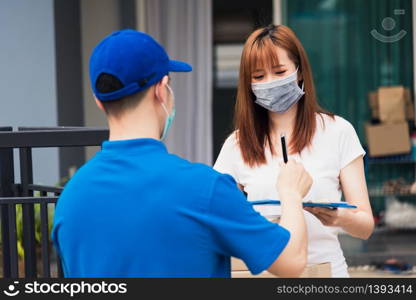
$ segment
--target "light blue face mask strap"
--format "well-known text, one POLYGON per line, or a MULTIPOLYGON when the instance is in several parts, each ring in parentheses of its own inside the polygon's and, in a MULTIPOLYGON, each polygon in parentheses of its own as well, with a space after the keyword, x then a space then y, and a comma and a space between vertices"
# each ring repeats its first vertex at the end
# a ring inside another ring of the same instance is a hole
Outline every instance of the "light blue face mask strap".
POLYGON ((162 102, 161 104, 166 114, 167 115, 164 123, 164 127, 161 135, 161 140, 164 140, 166 136, 167 129, 169 117, 169 114, 167 109, 164 103, 162 102))
MULTIPOLYGON (((162 102, 161 104, 167 116, 165 122, 164 128, 161 136, 161 140, 164 140, 166 137, 174 118, 175 118, 176 112, 176 110, 174 106, 171 114, 170 115, 164 103, 162 102)), ((168 84, 167 87, 172 96, 172 101, 174 101, 174 95, 172 90, 168 84)), ((174 103, 172 104, 174 105, 174 103)))
MULTIPOLYGON (((172 99, 174 102, 174 95, 172 90, 170 86, 169 85, 168 83, 166 86, 171 94, 172 95, 172 99)), ((163 101, 161 104, 168 117, 170 116, 169 112, 168 112, 167 108, 164 104, 163 101)))
POLYGON ((174 95, 173 91, 168 83, 167 85, 166 85, 173 98, 174 101, 174 95))
POLYGON ((164 109, 165 112, 168 117, 169 115, 169 113, 164 103, 162 102, 161 104, 163 109, 164 109))

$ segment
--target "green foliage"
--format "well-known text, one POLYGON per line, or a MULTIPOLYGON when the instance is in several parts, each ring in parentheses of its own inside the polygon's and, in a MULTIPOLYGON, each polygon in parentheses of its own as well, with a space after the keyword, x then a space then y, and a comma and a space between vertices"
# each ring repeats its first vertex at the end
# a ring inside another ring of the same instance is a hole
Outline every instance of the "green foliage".
MULTIPOLYGON (((17 248, 19 257, 24 257, 23 236, 23 209, 21 203, 16 206, 16 224, 17 244, 17 248)), ((35 231, 35 242, 38 247, 41 241, 41 221, 40 208, 40 204, 35 204, 34 207, 35 231)), ((53 222, 54 209, 48 204, 48 236, 50 236, 52 228, 53 222)), ((40 193, 35 193, 35 196, 38 197, 40 193)))

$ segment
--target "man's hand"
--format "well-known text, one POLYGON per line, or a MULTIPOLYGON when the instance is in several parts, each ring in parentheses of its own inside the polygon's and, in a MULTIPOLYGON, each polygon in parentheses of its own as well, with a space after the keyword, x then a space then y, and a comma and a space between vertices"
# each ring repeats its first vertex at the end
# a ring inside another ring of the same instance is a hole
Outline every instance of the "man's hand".
MULTIPOLYGON (((308 172, 304 169, 303 165, 292 160, 289 160, 287 164, 282 163, 280 164, 281 170, 277 180, 277 188, 279 195, 286 194, 296 194, 300 196, 295 198, 302 200, 310 190, 313 181, 311 177, 308 172)), ((287 199, 292 197, 280 197, 281 202, 283 198, 287 199)))
POLYGON ((281 164, 281 171, 278 178, 276 187, 279 193, 282 209, 282 213, 280 225, 288 230, 291 235, 289 242, 283 251, 273 264, 268 269, 268 271, 278 276, 285 277, 298 277, 303 271, 307 262, 307 239, 306 226, 302 206, 302 200, 311 188, 312 183, 312 179, 301 164, 293 161, 288 161, 287 164, 281 164))

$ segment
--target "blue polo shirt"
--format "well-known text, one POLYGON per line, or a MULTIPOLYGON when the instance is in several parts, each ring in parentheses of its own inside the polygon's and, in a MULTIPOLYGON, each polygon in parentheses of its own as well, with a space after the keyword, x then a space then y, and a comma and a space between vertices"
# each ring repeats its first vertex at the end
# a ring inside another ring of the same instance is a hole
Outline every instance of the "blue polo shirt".
POLYGON ((243 260, 253 274, 261 273, 274 262, 285 247, 290 237, 289 231, 280 226, 269 222, 255 211, 242 194, 231 176, 219 173, 206 165, 190 162, 168 152, 163 143, 153 139, 134 139, 119 141, 105 141, 102 148, 90 161, 80 168, 68 183, 58 201, 55 213, 52 235, 53 242, 61 258, 65 277, 230 277, 230 257, 234 256, 243 260))

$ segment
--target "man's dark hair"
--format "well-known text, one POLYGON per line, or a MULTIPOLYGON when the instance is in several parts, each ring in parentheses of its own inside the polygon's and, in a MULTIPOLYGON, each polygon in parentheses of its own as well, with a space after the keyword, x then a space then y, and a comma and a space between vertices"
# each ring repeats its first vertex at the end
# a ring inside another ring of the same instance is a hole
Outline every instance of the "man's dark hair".
MULTIPOLYGON (((148 89, 144 90, 129 96, 119 99, 108 101, 101 101, 102 104, 107 115, 119 116, 125 112, 129 110, 133 109, 138 105, 145 95, 148 89)), ((110 93, 118 90, 124 87, 123 83, 115 76, 107 73, 102 73, 98 78, 96 82, 96 89, 101 93, 110 93)))

